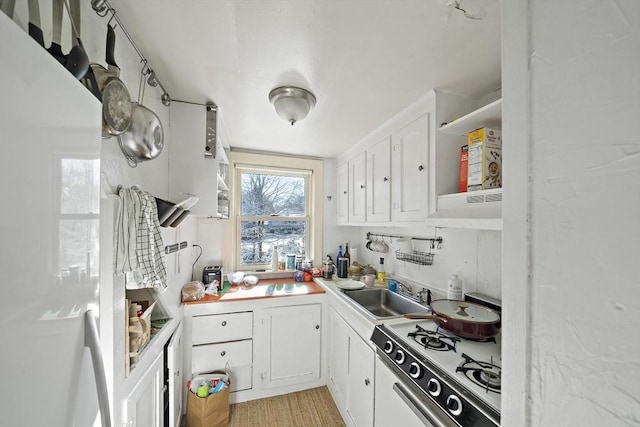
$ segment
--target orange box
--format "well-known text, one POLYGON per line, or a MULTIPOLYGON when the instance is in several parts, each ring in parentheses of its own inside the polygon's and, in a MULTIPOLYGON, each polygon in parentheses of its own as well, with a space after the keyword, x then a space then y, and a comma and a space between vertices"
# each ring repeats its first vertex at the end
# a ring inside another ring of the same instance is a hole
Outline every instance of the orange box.
POLYGON ((467 191, 473 191, 497 188, 502 188, 502 183, 501 172, 502 168, 501 153, 502 144, 501 131, 488 128, 480 128, 476 130, 468 133, 468 170, 467 191))
POLYGON ((461 146, 460 159, 459 187, 458 192, 467 192, 468 170, 468 145, 461 146))

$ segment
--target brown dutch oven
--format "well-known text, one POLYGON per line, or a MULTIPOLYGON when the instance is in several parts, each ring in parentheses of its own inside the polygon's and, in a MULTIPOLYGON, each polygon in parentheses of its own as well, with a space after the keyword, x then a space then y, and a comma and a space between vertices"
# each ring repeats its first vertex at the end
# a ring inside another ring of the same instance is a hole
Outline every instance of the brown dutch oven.
POLYGON ((432 301, 431 305, 434 315, 416 314, 408 314, 403 317, 414 319, 431 319, 435 321, 437 325, 461 337, 473 339, 482 339, 496 336, 500 332, 501 322, 500 314, 493 310, 478 304, 457 300, 452 300, 443 299, 432 301))

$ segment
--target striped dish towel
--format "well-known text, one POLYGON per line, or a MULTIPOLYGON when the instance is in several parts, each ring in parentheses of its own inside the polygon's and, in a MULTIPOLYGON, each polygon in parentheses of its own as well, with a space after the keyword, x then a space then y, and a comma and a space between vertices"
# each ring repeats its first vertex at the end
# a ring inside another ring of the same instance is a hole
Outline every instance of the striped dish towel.
POLYGON ((164 259, 164 247, 159 227, 156 202, 154 197, 134 186, 130 188, 123 188, 119 190, 120 205, 116 219, 114 253, 116 274, 127 274, 127 281, 134 277, 137 287, 153 287, 166 291, 167 285, 167 277, 164 259))

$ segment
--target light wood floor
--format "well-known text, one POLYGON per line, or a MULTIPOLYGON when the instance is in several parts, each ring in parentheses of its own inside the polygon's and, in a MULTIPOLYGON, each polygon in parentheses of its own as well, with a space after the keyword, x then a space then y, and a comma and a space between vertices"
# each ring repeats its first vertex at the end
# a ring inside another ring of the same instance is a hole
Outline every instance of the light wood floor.
MULTIPOLYGON (((229 427, 344 427, 345 425, 327 387, 326 386, 278 396, 230 405, 229 427)), ((182 427, 186 425, 186 417, 183 417, 182 427)))

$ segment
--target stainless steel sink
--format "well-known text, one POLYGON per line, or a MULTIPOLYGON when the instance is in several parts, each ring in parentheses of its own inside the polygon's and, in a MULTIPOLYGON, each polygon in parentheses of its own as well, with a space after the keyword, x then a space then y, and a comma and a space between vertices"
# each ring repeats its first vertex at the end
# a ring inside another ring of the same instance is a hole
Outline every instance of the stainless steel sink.
POLYGON ((345 291, 344 295, 376 320, 386 319, 400 317, 405 314, 413 313, 430 314, 431 310, 426 306, 396 293, 383 288, 376 288, 372 289, 368 289, 345 291))

